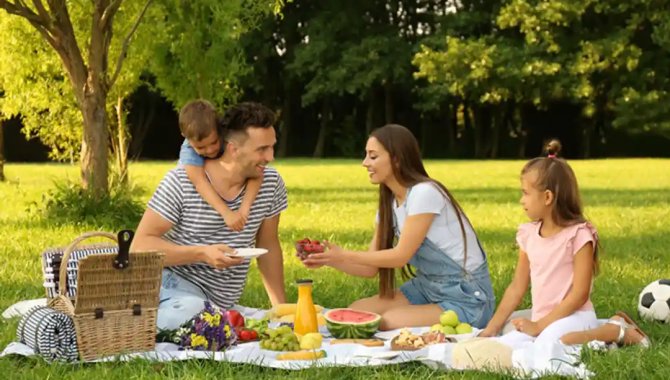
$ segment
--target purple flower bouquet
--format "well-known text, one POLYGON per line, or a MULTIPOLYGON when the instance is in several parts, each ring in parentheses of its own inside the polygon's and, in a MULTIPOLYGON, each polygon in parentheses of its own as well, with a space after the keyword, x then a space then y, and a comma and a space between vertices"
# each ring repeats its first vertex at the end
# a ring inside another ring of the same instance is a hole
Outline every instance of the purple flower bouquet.
POLYGON ((188 349, 204 351, 222 351, 237 343, 237 337, 234 329, 228 320, 225 310, 220 309, 212 305, 209 301, 205 301, 205 308, 177 331, 176 336, 178 342, 182 349, 188 349))

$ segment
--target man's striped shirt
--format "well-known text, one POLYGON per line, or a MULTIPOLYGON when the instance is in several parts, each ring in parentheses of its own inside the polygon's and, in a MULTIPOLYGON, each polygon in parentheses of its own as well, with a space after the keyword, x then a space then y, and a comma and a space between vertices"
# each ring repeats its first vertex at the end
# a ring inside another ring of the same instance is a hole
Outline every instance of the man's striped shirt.
MULTIPOLYGON (((258 194, 251 208, 250 214, 243 230, 238 232, 229 229, 221 215, 202 198, 188 178, 184 168, 180 166, 167 173, 148 203, 148 207, 174 225, 163 237, 176 244, 193 246, 225 243, 232 248, 241 248, 254 247, 258 230, 263 220, 277 215, 287 208, 287 192, 282 178, 274 168, 265 167, 263 181, 258 194)), ((167 268, 200 287, 213 303, 227 309, 239 300, 244 287, 249 266, 248 258, 242 264, 222 269, 217 269, 205 263, 197 263, 167 268)), ((225 201, 230 210, 238 210, 246 191, 246 186, 233 201, 225 201)))

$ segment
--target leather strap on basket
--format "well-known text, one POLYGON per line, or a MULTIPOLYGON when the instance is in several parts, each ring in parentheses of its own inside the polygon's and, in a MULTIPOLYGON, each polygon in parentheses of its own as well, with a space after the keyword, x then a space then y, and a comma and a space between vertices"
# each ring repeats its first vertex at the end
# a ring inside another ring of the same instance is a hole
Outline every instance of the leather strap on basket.
POLYGON ((111 233, 103 232, 89 232, 81 235, 74 240, 64 251, 59 272, 59 294, 65 298, 66 298, 67 280, 67 268, 69 260, 71 254, 80 243, 85 240, 96 237, 105 237, 117 242, 117 237, 111 233))
POLYGON ((129 265, 129 252, 131 243, 135 233, 131 230, 122 230, 117 234, 118 248, 118 254, 113 263, 113 267, 116 269, 126 269, 129 265))

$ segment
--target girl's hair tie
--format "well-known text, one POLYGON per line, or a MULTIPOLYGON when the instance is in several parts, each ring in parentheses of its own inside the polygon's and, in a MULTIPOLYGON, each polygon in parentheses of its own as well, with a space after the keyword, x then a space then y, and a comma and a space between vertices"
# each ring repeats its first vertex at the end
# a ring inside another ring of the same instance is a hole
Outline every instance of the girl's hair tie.
POLYGON ((548 154, 548 156, 546 157, 551 158, 556 158, 556 154, 548 154))

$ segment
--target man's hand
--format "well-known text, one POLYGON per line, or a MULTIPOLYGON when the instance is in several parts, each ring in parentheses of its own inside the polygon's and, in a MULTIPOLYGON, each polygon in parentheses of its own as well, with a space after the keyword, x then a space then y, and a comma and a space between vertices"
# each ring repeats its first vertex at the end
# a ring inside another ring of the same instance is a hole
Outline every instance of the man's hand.
POLYGON ((235 250, 224 244, 216 244, 202 247, 203 261, 214 268, 221 269, 241 264, 244 259, 239 257, 231 256, 226 254, 233 254, 235 250))
POLYGON ((246 223, 247 219, 241 212, 236 212, 231 210, 226 213, 222 215, 227 226, 232 230, 237 232, 241 231, 246 223))

